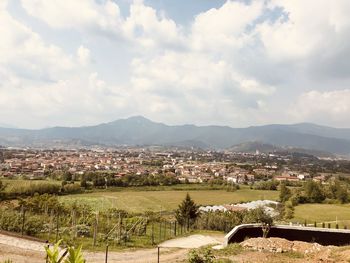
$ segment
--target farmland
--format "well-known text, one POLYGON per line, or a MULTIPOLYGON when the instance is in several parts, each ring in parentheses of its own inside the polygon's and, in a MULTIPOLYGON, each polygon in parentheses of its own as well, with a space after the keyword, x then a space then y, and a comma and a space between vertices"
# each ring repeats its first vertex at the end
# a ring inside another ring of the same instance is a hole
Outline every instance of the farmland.
POLYGON ((141 213, 147 211, 170 211, 176 209, 188 192, 196 203, 202 205, 216 205, 241 202, 263 199, 267 199, 278 200, 278 191, 252 190, 248 188, 244 188, 233 192, 229 192, 225 190, 193 190, 179 191, 175 190, 153 191, 127 191, 109 192, 105 191, 88 193, 88 194, 69 195, 60 197, 60 201, 69 203, 74 202, 87 204, 98 210, 103 210, 111 208, 123 209, 129 212, 134 212, 141 213))

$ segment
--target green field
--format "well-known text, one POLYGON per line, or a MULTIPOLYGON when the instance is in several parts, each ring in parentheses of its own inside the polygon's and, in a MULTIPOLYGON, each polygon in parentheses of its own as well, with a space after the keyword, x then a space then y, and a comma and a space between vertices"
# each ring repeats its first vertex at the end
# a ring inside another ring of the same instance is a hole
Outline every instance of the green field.
POLYGON ((308 223, 319 222, 317 223, 327 222, 331 222, 335 224, 336 220, 341 226, 344 225, 350 226, 350 204, 303 204, 304 205, 299 205, 295 207, 294 217, 293 221, 298 221, 303 223, 306 219, 308 223))
POLYGON ((1 179, 2 182, 6 185, 5 192, 10 192, 14 190, 14 189, 18 189, 22 187, 29 187, 33 185, 47 184, 46 183, 61 185, 60 184, 62 183, 60 181, 50 180, 35 180, 17 179, 1 179))
POLYGON ((252 190, 248 188, 244 188, 233 192, 228 192, 224 190, 200 190, 178 191, 174 190, 156 191, 141 191, 97 192, 87 194, 83 194, 64 196, 60 197, 62 202, 74 202, 88 204, 94 208, 94 209, 102 211, 109 208, 113 208, 122 209, 131 212, 160 211, 170 211, 176 209, 181 202, 185 197, 187 191, 197 204, 204 205, 215 205, 226 204, 263 199, 278 200, 278 191, 252 190))

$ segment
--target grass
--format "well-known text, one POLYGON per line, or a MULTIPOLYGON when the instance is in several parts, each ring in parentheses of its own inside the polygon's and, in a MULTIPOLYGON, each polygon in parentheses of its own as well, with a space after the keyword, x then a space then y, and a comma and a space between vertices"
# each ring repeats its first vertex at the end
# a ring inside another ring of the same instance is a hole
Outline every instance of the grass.
POLYGON ((24 187, 29 187, 33 185, 43 184, 44 182, 45 184, 47 183, 60 185, 61 183, 60 181, 50 180, 35 180, 17 179, 1 179, 2 182, 6 185, 5 192, 10 192, 14 189, 18 189, 24 187))
POLYGON ((310 224, 314 222, 320 223, 325 222, 332 222, 333 228, 335 227, 335 221, 338 221, 340 227, 345 225, 350 226, 350 204, 302 204, 304 205, 299 205, 295 207, 294 217, 293 221, 298 221, 303 224, 305 220, 310 224))
POLYGON ((181 202, 185 197, 187 191, 197 204, 202 205, 216 205, 243 202, 262 199, 267 199, 278 200, 278 191, 252 190, 248 188, 244 188, 233 192, 228 192, 224 190, 193 190, 179 191, 175 190, 153 191, 120 191, 116 192, 104 191, 94 192, 90 193, 64 196, 60 197, 61 202, 74 202, 88 204, 96 210, 102 211, 111 208, 123 209, 129 212, 134 212, 139 213, 147 211, 170 211, 176 209, 181 202))

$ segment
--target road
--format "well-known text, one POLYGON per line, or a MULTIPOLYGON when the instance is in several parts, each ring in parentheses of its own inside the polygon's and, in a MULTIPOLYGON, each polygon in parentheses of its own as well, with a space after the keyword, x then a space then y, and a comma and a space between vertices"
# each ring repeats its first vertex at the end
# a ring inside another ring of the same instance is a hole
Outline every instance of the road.
MULTIPOLYGON (((0 234, 0 262, 9 259, 16 263, 40 263, 45 262, 45 256, 44 243, 24 239, 0 234)), ((183 262, 187 257, 188 252, 191 248, 195 248, 206 245, 219 243, 223 240, 221 236, 216 236, 192 235, 192 236, 170 240, 165 242, 160 245, 160 262, 183 262)), ((132 262, 139 263, 157 262, 157 248, 151 249, 143 249, 131 250, 120 252, 110 252, 108 258, 108 262, 119 262, 117 263, 132 262)), ((105 254, 102 252, 84 252, 84 255, 87 261, 93 263, 105 263, 105 254)))

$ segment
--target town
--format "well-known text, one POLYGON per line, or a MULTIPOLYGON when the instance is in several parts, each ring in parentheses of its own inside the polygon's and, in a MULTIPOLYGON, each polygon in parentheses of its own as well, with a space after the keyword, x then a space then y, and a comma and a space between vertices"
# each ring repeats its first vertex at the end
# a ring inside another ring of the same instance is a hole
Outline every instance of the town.
POLYGON ((349 166, 346 161, 324 160, 306 154, 288 153, 261 153, 257 151, 253 153, 245 153, 208 151, 188 149, 179 149, 159 147, 140 148, 134 147, 126 147, 115 149, 102 149, 60 150, 45 150, 23 149, 2 148, 0 154, 0 176, 7 178, 20 178, 34 180, 44 179, 60 172, 68 172, 77 180, 84 174, 93 172, 102 174, 106 173, 115 178, 121 178, 127 175, 133 175, 141 177, 147 175, 167 174, 182 183, 205 183, 216 179, 220 179, 227 183, 242 184, 254 184, 255 182, 271 180, 295 182, 311 179, 315 181, 324 182, 333 173, 347 171, 349 166))

